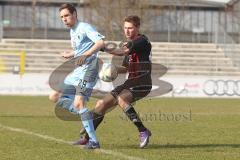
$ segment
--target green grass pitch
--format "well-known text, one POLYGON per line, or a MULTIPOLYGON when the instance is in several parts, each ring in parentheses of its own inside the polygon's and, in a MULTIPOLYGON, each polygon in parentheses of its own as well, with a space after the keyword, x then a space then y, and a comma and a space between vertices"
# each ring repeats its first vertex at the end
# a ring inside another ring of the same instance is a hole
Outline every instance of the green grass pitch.
MULTIPOLYGON (((123 159, 130 160, 153 160, 157 159, 170 160, 240 160, 240 99, 205 99, 183 98, 166 98, 146 99, 142 100, 135 104, 135 108, 139 113, 145 125, 152 131, 152 135, 149 145, 146 149, 139 149, 138 134, 137 130, 118 108, 107 114, 103 122, 97 131, 97 135, 101 145, 101 150, 95 151, 84 150, 78 147, 63 143, 59 139, 65 142, 76 140, 79 136, 80 121, 64 121, 57 118, 54 112, 54 104, 48 101, 47 97, 41 96, 37 97, 11 96, 0 96, 0 160, 83 160, 87 159, 110 160, 114 159, 119 160, 123 159)), ((87 105, 92 108, 97 100, 96 99, 92 99, 87 105)))

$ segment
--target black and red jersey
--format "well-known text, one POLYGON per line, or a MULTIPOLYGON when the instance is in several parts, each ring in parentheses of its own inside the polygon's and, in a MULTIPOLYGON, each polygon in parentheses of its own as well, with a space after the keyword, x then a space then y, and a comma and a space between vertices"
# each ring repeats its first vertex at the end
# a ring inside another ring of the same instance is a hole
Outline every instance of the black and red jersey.
POLYGON ((151 74, 151 44, 148 39, 145 35, 137 35, 139 36, 135 39, 129 42, 128 42, 127 46, 130 50, 130 53, 127 55, 125 57, 122 65, 128 68, 129 76, 128 78, 137 78, 139 77, 148 75, 149 77, 151 74))

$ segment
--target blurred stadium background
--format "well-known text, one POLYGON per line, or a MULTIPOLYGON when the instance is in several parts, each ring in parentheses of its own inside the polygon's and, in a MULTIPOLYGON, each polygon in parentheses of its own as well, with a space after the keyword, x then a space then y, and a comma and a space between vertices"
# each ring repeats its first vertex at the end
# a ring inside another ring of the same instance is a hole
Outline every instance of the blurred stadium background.
MULTIPOLYGON (((240 74, 240 60, 239 55, 240 48, 239 44, 240 40, 240 2, 236 0, 174 0, 170 1, 158 0, 104 0, 100 1, 96 0, 77 0, 61 1, 51 0, 47 1, 43 0, 0 0, 0 35, 1 40, 0 47, 0 73, 19 73, 22 75, 25 73, 51 73, 57 66, 63 62, 58 56, 60 52, 70 48, 68 31, 61 22, 58 13, 58 9, 61 3, 68 2, 75 4, 78 9, 78 16, 81 21, 92 23, 97 27, 99 31, 105 35, 107 41, 119 41, 123 39, 121 22, 126 15, 133 14, 139 15, 142 19, 142 33, 148 35, 153 45, 153 63, 162 64, 168 68, 167 74, 172 76, 169 81, 174 85, 174 93, 180 92, 186 96, 186 89, 194 90, 189 92, 187 96, 204 96, 204 89, 209 95, 214 92, 212 87, 208 92, 204 86, 214 86, 213 82, 206 82, 214 76, 223 76, 216 79, 234 79, 234 84, 231 82, 226 85, 229 89, 229 94, 239 96, 239 81, 236 81, 240 74), (195 78, 192 76, 200 76, 195 78)), ((111 56, 104 54, 99 54, 103 60, 108 60, 111 56)), ((223 85, 220 81, 220 92, 226 92, 223 85)), ((5 86, 11 87, 11 84, 3 84, 5 90, 12 90, 5 86)), ((154 68, 155 72, 159 68, 154 68)))
MULTIPOLYGON (((161 77, 157 77, 156 81, 164 80, 174 85, 172 91, 162 96, 169 97, 139 102, 138 111, 146 113, 154 113, 159 110, 174 114, 193 114, 193 123, 186 122, 176 123, 163 121, 160 127, 156 124, 146 122, 159 137, 153 137, 152 144, 149 150, 140 151, 134 147, 135 143, 131 138, 136 137, 135 132, 130 125, 126 127, 130 132, 126 138, 124 132, 120 129, 126 126, 117 127, 111 132, 112 136, 105 136, 104 127, 110 130, 116 125, 123 126, 116 117, 122 112, 114 112, 109 118, 113 121, 103 125, 99 132, 104 147, 122 153, 111 153, 107 151, 101 151, 109 155, 102 159, 150 159, 159 159, 159 153, 165 159, 239 159, 239 125, 240 67, 240 0, 0 0, 0 140, 1 144, 0 151, 3 159, 42 159, 77 159, 100 158, 90 153, 78 155, 78 151, 60 144, 56 145, 49 142, 45 144, 40 140, 36 141, 40 146, 40 151, 45 154, 36 154, 32 151, 26 152, 27 146, 34 146, 33 132, 40 133, 64 139, 72 140, 78 129, 78 124, 60 122, 55 119, 51 119, 47 116, 54 116, 53 104, 48 101, 46 96, 51 89, 48 84, 48 78, 52 71, 64 62, 59 56, 60 51, 70 50, 69 32, 60 21, 58 9, 61 4, 67 2, 73 3, 77 7, 79 20, 94 24, 101 33, 106 36, 106 40, 117 43, 123 39, 121 21, 126 15, 133 14, 139 15, 142 19, 141 31, 149 37, 152 43, 152 60, 154 64, 161 64, 167 67, 167 73, 161 77), (32 136, 25 138, 9 131, 25 133, 32 136), (124 141, 114 139, 114 135, 125 137, 124 141), (16 128, 23 128, 32 132, 27 132, 20 130, 16 131, 16 128), (26 95, 45 95, 33 97, 21 97, 26 95), (61 149, 68 150, 63 154, 58 154, 61 149), (12 155, 7 152, 21 150, 12 155), (70 133, 61 132, 65 127, 70 133), (49 150, 57 154, 49 154, 49 150), (172 97, 185 97, 180 99, 172 97), (19 144, 14 144, 16 139, 19 144)), ((105 61, 109 61, 112 57, 102 52, 99 56, 105 61)), ((162 72, 156 66, 153 73, 162 72)), ((89 103, 94 106, 95 99, 89 103)), ((154 87, 162 87, 156 83, 154 87)), ((49 138, 36 136, 45 139, 49 138)))

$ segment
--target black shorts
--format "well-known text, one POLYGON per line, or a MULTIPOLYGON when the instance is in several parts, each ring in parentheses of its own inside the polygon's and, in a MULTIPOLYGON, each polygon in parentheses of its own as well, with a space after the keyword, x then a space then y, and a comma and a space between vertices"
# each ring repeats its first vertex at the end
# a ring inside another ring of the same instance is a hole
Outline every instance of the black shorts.
POLYGON ((145 97, 151 92, 152 86, 152 81, 150 76, 143 76, 145 77, 134 79, 127 79, 123 84, 118 86, 114 89, 111 91, 111 95, 117 99, 117 98, 124 89, 130 91, 132 94, 133 98, 132 102, 134 102, 145 97))

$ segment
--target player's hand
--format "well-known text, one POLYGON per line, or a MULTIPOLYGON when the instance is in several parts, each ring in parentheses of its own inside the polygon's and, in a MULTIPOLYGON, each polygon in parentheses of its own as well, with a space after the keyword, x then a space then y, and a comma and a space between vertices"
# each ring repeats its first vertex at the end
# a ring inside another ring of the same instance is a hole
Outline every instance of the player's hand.
POLYGON ((80 66, 84 64, 86 60, 87 56, 86 55, 82 55, 76 59, 75 65, 79 65, 80 66))
POLYGON ((127 41, 129 42, 122 42, 119 44, 119 48, 123 49, 124 51, 126 48, 131 49, 133 45, 133 42, 131 41, 127 41))
POLYGON ((61 53, 61 56, 66 59, 72 58, 74 55, 72 52, 68 51, 65 51, 61 53))

